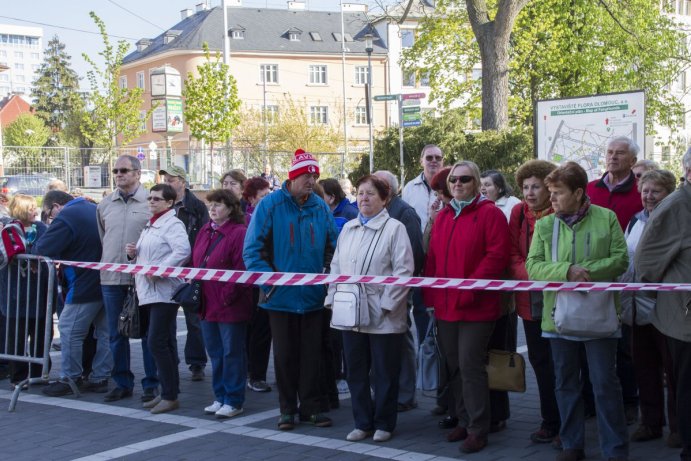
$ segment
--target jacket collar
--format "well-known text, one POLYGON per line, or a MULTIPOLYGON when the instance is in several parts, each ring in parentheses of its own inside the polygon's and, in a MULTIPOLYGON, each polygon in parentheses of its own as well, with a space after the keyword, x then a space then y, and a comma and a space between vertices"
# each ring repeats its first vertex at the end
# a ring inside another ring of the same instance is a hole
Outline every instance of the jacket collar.
POLYGON ((302 204, 298 204, 296 200, 292 195, 288 189, 287 182, 288 180, 284 181, 280 191, 292 204, 298 208, 302 208, 314 206, 318 205, 318 200, 321 200, 313 191, 302 204))
MULTIPOLYGON (((146 200, 148 195, 146 189, 140 183, 135 193, 130 198, 138 202, 146 202, 146 200)), ((119 189, 116 189, 111 195, 111 200, 114 202, 120 200, 124 201, 122 197, 119 189)))
POLYGON ((223 224, 215 229, 211 226, 211 221, 205 226, 208 226, 206 230, 208 233, 212 234, 215 232, 219 232, 225 236, 229 234, 231 229, 237 226, 240 226, 241 224, 228 220, 223 224))
MULTIPOLYGON (((636 178, 632 170, 628 178, 622 183, 617 185, 612 189, 611 193, 626 193, 630 191, 636 184, 636 178)), ((605 182, 605 177, 609 174, 606 171, 597 183, 596 186, 610 190, 605 182)))
POLYGON ((175 210, 172 208, 158 218, 154 223, 150 223, 145 226, 148 228, 159 228, 163 227, 164 223, 166 223, 172 219, 173 218, 175 218, 175 210))
POLYGON ((371 219, 365 224, 363 225, 359 219, 351 221, 356 223, 356 227, 359 226, 370 228, 376 231, 380 229, 390 217, 390 215, 385 207, 380 213, 371 219))

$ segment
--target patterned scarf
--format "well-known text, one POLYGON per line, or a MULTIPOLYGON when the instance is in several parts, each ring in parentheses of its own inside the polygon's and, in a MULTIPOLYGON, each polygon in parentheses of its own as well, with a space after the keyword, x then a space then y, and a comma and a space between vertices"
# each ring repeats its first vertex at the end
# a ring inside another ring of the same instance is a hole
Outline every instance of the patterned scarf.
POLYGON ((591 204, 589 197, 586 195, 583 203, 577 212, 572 214, 560 213, 562 212, 556 214, 556 217, 562 220, 566 224, 570 227, 572 227, 584 218, 591 204))

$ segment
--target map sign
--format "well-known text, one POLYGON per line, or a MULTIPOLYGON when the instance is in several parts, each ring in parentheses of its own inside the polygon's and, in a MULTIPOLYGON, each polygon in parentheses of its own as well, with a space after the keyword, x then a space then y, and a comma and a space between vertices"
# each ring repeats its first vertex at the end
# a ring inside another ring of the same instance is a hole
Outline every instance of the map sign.
POLYGON ((553 100, 538 101, 536 105, 535 133, 537 157, 560 164, 567 161, 575 161, 585 169, 591 179, 601 176, 605 170, 605 153, 608 140, 618 136, 626 136, 634 140, 644 153, 645 129, 645 99, 643 91, 630 92, 553 100))

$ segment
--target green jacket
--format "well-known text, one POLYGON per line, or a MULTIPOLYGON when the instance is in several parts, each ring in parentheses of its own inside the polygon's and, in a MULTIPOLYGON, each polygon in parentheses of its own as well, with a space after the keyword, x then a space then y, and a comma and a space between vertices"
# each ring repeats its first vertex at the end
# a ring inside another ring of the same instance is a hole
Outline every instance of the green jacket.
MULTIPOLYGON (((552 237, 555 215, 551 214, 537 221, 532 241, 526 263, 526 267, 530 280, 545 281, 567 281, 567 273, 570 266, 576 264, 590 271, 592 282, 613 281, 628 268, 628 256, 626 242, 616 216, 612 211, 592 204, 585 217, 572 228, 560 220, 557 256, 558 262, 552 262, 552 237)), ((542 321, 542 331, 556 333, 552 316, 556 295, 556 291, 545 291, 543 295, 544 303, 542 321)), ((616 309, 620 311, 619 293, 615 293, 616 309)))

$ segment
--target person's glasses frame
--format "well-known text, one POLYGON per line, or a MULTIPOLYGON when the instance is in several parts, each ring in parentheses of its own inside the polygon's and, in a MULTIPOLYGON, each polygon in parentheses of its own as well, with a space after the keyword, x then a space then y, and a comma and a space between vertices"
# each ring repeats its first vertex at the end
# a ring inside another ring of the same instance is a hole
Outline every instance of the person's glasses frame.
POLYGON ((137 171, 140 169, 121 168, 115 168, 111 171, 114 175, 121 174, 126 174, 130 172, 137 171))
POLYGON ((165 201, 165 199, 161 197, 153 196, 148 196, 147 199, 147 201, 153 201, 157 202, 161 201, 165 201))
POLYGON ((474 180, 473 176, 465 175, 461 175, 463 176, 450 176, 449 175, 448 180, 450 184, 454 184, 459 181, 463 184, 465 184, 469 183, 474 180))
POLYGON ((434 161, 435 161, 439 162, 443 160, 443 157, 438 155, 426 155, 425 158, 425 160, 429 162, 434 161))

